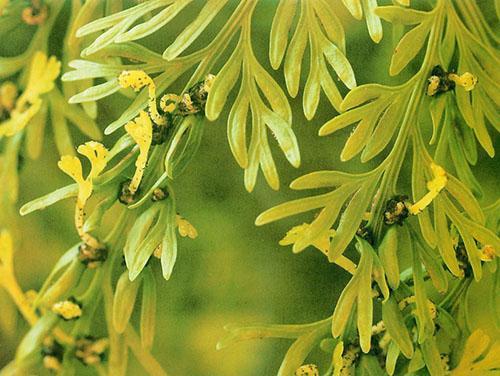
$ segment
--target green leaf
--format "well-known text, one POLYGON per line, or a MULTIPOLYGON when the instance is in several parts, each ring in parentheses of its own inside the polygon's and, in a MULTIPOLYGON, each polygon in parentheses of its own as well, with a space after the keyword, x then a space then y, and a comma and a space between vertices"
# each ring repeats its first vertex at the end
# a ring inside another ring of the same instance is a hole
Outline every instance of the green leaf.
POLYGON ((393 24, 400 24, 407 25, 420 24, 430 15, 426 12, 420 11, 408 8, 404 8, 399 6, 380 6, 375 9, 375 14, 381 18, 393 24))
POLYGON ((359 289, 359 284, 360 280, 359 273, 355 273, 355 274, 344 288, 336 304, 333 315, 331 331, 334 338, 341 336, 344 332, 356 303, 359 289))
POLYGON ((413 244, 412 261, 414 285, 416 301, 416 315, 418 327, 418 342, 421 344, 433 337, 435 328, 429 309, 429 302, 426 291, 423 272, 419 257, 418 256, 418 251, 415 244, 413 244))
POLYGON ((167 281, 170 277, 177 257, 177 248, 176 225, 176 215, 175 202, 170 198, 167 203, 167 221, 165 233, 161 244, 162 248, 161 260, 162 272, 163 276, 167 281))
POLYGON ((361 5, 360 0, 342 0, 343 3, 345 7, 346 7, 353 17, 359 20, 362 18, 363 12, 361 5))
POLYGON ((399 258, 397 253, 398 249, 398 235, 396 226, 390 226, 383 238, 381 243, 378 249, 379 255, 380 260, 383 266, 388 282, 392 289, 397 289, 400 283, 400 279, 399 258))
POLYGON ((434 286, 438 292, 443 293, 447 292, 448 286, 448 280, 447 275, 444 270, 442 266, 442 262, 441 258, 436 257, 432 250, 422 243, 420 247, 418 247, 419 251, 420 258, 425 267, 426 270, 429 275, 434 286))
POLYGON ((362 355, 360 359, 359 364, 356 368, 356 376, 384 376, 385 374, 382 368, 381 368, 379 360, 375 356, 371 355, 362 355))
POLYGON ((140 321, 140 334, 142 347, 150 351, 154 341, 156 322, 156 301, 157 297, 156 286, 156 281, 150 267, 145 269, 143 276, 142 299, 140 321))
POLYGON ((260 214, 255 221, 256 226, 263 225, 284 218, 323 207, 327 205, 335 195, 335 191, 324 194, 303 198, 283 203, 267 210, 260 214))
POLYGON ((155 32, 168 23, 193 0, 180 0, 174 2, 169 6, 148 20, 135 26, 128 31, 117 36, 114 40, 115 43, 119 43, 131 41, 143 38, 155 32))
POLYGON ((290 188, 297 190, 301 190, 317 188, 331 187, 335 187, 349 183, 359 180, 359 176, 344 172, 338 171, 332 171, 329 170, 325 171, 319 171, 310 173, 302 176, 296 179, 290 184, 290 188))
POLYGON ((358 238, 357 247, 361 254, 361 258, 358 267, 357 274, 359 274, 358 292, 357 299, 357 325, 361 349, 365 353, 369 352, 371 345, 371 339, 373 316, 373 309, 372 290, 371 286, 372 282, 373 252, 370 245, 365 240, 358 238))
POLYGON ((362 0, 367 25, 370 37, 375 43, 379 43, 383 36, 383 31, 381 22, 379 16, 375 12, 377 5, 377 0, 362 0))
POLYGON ((40 346, 50 331, 54 328, 58 321, 58 316, 52 312, 48 312, 39 319, 35 324, 27 333, 23 338, 17 348, 15 358, 16 363, 21 361, 28 356, 40 346))
POLYGON ((293 374, 303 363, 316 344, 327 334, 328 328, 326 325, 321 327, 299 337, 290 347, 285 356, 278 372, 277 376, 288 376, 293 374))
POLYGON ((243 56, 240 44, 238 44, 230 58, 227 61, 223 67, 216 76, 208 96, 205 111, 208 120, 213 121, 218 118, 229 96, 230 92, 236 83, 240 74, 242 59, 243 56))
POLYGON ((123 333, 127 326, 134 308, 138 289, 142 283, 140 278, 133 281, 130 280, 127 272, 123 272, 118 280, 113 300, 112 313, 112 318, 113 326, 117 333, 123 333))
POLYGON ((364 212, 371 201, 374 189, 378 181, 378 176, 369 178, 361 185, 359 189, 352 197, 340 219, 337 231, 331 242, 328 257, 330 262, 334 262, 337 257, 342 254, 353 238, 361 222, 364 212))
POLYGON ((452 274, 457 277, 461 277, 461 271, 457 260, 453 242, 449 232, 447 219, 441 199, 437 197, 434 203, 434 223, 437 239, 439 239, 437 246, 441 256, 444 262, 452 274))
POLYGON ((405 324, 403 315, 393 295, 389 299, 382 303, 382 318, 389 334, 394 342, 395 342, 403 354, 408 359, 412 359, 414 355, 414 347, 408 329, 405 324))
POLYGON ((358 125, 354 128, 346 142, 341 152, 340 157, 342 162, 348 161, 360 153, 368 141, 373 128, 377 119, 373 117, 366 117, 360 121, 358 125))
POLYGON ((72 197, 76 197, 78 193, 78 187, 76 183, 63 187, 58 189, 46 195, 31 201, 23 205, 20 210, 20 214, 23 216, 37 210, 41 210, 61 200, 72 197))
POLYGON ((296 0, 281 0, 279 3, 274 16, 270 33, 269 58, 273 69, 278 69, 284 57, 288 41, 288 36, 294 16, 296 12, 296 0))
POLYGON ((390 75, 394 76, 401 72, 408 64, 408 63, 414 59, 423 46, 431 27, 431 22, 426 20, 404 35, 399 42, 395 49, 391 60, 390 71, 390 75))
POLYGON ((198 14, 196 19, 189 24, 177 37, 175 41, 164 51, 163 58, 170 61, 178 56, 194 42, 199 35, 201 35, 208 25, 227 2, 227 0, 208 0, 205 5, 198 14))
POLYGON ((246 142, 246 131, 248 111, 250 103, 248 97, 244 94, 245 88, 241 86, 240 91, 230 111, 228 119, 227 136, 232 153, 241 168, 248 168, 248 156, 246 142))
POLYGON ((406 104, 400 98, 396 98, 388 106, 378 121, 375 129, 367 139, 366 146, 361 156, 361 161, 366 162, 372 159, 385 149, 385 148, 390 142, 395 132, 398 128, 399 122, 403 114, 402 110, 406 104))
POLYGON ((431 336, 424 341, 420 346, 424 361, 427 368, 431 376, 444 376, 445 374, 443 369, 440 355, 435 336, 431 336))
POLYGON ((165 219, 165 211, 160 204, 153 204, 137 218, 128 234, 126 242, 123 251, 127 267, 129 271, 129 277, 131 281, 135 280, 142 270, 151 256, 156 247, 160 244, 163 234, 162 230, 164 226, 163 220, 165 219))
POLYGON ((118 79, 113 79, 102 84, 92 86, 77 94, 72 96, 67 103, 73 104, 96 101, 103 98, 107 97, 121 89, 118 83, 118 79))
POLYGON ((397 361, 400 353, 400 349, 394 341, 391 341, 389 344, 387 353, 386 358, 385 367, 387 372, 390 376, 394 375, 395 370, 397 361))
POLYGON ((342 81, 349 89, 353 89, 356 85, 356 82, 353 70, 349 62, 342 52, 336 45, 332 43, 328 43, 326 38, 323 43, 323 52, 325 57, 328 62, 332 67, 342 81))
POLYGON ((284 65, 284 73, 287 89, 291 97, 295 98, 298 93, 300 81, 302 62, 305 49, 307 44, 308 34, 303 28, 306 22, 303 10, 306 5, 301 1, 301 10, 297 26, 289 45, 286 55, 284 65))

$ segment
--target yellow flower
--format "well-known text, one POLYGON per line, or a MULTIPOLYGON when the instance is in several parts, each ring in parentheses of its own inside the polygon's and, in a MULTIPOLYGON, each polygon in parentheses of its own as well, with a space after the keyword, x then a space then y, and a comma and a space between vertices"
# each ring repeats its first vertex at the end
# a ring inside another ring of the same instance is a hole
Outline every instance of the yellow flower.
POLYGON ((53 55, 49 58, 42 52, 38 51, 34 55, 31 63, 27 87, 22 94, 17 100, 15 105, 10 114, 10 118, 6 121, 0 124, 0 135, 11 136, 22 130, 40 109, 42 102, 40 96, 54 89, 54 81, 60 72, 60 63, 53 55))
POLYGON ((500 367, 500 341, 494 339, 493 340, 479 329, 471 333, 466 342, 461 359, 456 368, 451 371, 450 376, 472 376, 493 375, 500 367))
POLYGON ((476 77, 472 74, 468 72, 463 73, 465 74, 460 75, 460 76, 454 73, 450 73, 448 76, 449 79, 455 82, 456 85, 461 86, 466 90, 464 91, 469 91, 473 90, 478 81, 477 77, 476 77))
POLYGON ((486 261, 486 262, 494 260, 497 255, 496 252, 495 248, 491 245, 487 244, 488 245, 484 245, 481 249, 481 253, 480 258, 482 261, 486 261))
POLYGON ((71 320, 79 318, 82 314, 81 308, 79 304, 72 300, 67 300, 58 302, 53 305, 51 310, 65 320, 71 320))
POLYGON ((195 239, 198 235, 197 231, 193 225, 185 219, 183 218, 179 215, 177 215, 176 218, 176 223, 178 227, 179 234, 183 237, 188 237, 192 239, 195 239))
POLYGON ((84 232, 83 228, 84 220, 84 207, 93 190, 93 180, 106 168, 108 151, 101 143, 91 141, 79 146, 77 151, 88 158, 91 164, 91 170, 86 178, 83 177, 82 169, 82 165, 79 159, 75 156, 63 155, 58 163, 58 167, 72 178, 78 185, 78 194, 75 212, 75 226, 81 239, 88 245, 94 248, 100 248, 101 246, 97 240, 88 234, 84 232))
POLYGON ((142 110, 139 115, 135 120, 131 121, 125 125, 125 129, 130 136, 132 137, 139 147, 139 155, 135 164, 136 170, 129 186, 130 193, 133 195, 137 190, 140 184, 147 163, 148 155, 152 140, 152 122, 148 115, 142 110))
POLYGON ((93 179, 97 177, 104 169, 107 163, 108 150, 99 142, 91 141, 77 147, 77 151, 88 158, 91 164, 91 169, 87 177, 84 180, 82 172, 82 165, 79 159, 75 156, 63 155, 58 163, 59 168, 75 180, 79 187, 78 200, 84 204, 91 195, 93 187, 93 179))
POLYGON ((166 118, 159 114, 156 105, 156 88, 155 84, 153 80, 148 74, 141 70, 129 70, 131 71, 124 70, 117 79, 121 87, 126 88, 131 87, 134 91, 138 91, 144 87, 148 85, 149 107, 149 114, 154 123, 158 125, 166 125, 166 118))
POLYGON ((440 192, 446 185, 448 180, 446 172, 443 168, 436 164, 432 163, 431 168, 434 178, 426 184, 429 191, 424 197, 414 204, 408 207, 409 212, 414 215, 418 214, 424 210, 440 192))

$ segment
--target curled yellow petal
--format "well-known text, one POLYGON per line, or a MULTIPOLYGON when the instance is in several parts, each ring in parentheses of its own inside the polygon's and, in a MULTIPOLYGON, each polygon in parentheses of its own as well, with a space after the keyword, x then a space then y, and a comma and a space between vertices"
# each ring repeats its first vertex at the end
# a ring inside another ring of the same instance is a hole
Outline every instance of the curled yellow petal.
POLYGON ((166 125, 166 118, 159 114, 156 105, 156 86, 152 78, 148 74, 141 70, 124 70, 117 79, 121 87, 126 88, 131 87, 134 91, 138 91, 144 87, 148 86, 149 106, 149 113, 153 122, 159 125, 166 125))
POLYGON ((436 164, 432 163, 431 168, 434 178, 426 184, 429 191, 424 197, 414 204, 408 207, 409 212, 414 215, 418 214, 424 210, 440 192, 446 185, 448 180, 446 172, 442 167, 436 164))
POLYGON ((78 185, 78 194, 74 217, 75 225, 79 235, 84 243, 94 248, 99 248, 101 245, 97 240, 83 230, 84 220, 85 215, 84 211, 85 205, 93 190, 93 179, 97 177, 104 169, 107 163, 108 150, 101 144, 95 141, 91 141, 77 147, 78 152, 88 158, 91 164, 91 169, 86 179, 83 177, 81 161, 76 156, 63 155, 58 163, 58 167, 75 181, 78 185))
POLYGON ((88 176, 91 179, 96 177, 103 171, 106 166, 107 162, 108 151, 101 143, 94 141, 90 141, 84 144, 83 144, 78 147, 77 151, 88 158, 91 164, 91 170, 88 176))
POLYGON ((153 126, 151 120, 145 111, 141 111, 139 117, 125 125, 125 129, 130 136, 132 137, 139 147, 139 155, 135 164, 136 170, 129 186, 130 194, 134 194, 137 190, 139 186, 147 163, 148 155, 152 140, 152 130, 153 126))

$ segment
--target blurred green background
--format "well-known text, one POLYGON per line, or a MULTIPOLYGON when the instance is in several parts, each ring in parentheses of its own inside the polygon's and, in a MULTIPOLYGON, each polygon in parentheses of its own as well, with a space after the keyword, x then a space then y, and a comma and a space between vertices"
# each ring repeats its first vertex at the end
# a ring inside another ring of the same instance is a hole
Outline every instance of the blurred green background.
MULTIPOLYGON (((157 333, 153 353, 170 375, 197 375, 243 376, 275 374, 291 340, 269 340, 244 342, 220 351, 215 350, 216 342, 225 335, 223 328, 227 323, 304 323, 318 320, 331 315, 336 301, 349 276, 342 269, 329 263, 321 253, 310 248, 298 255, 292 255, 290 247, 280 247, 277 243, 291 226, 310 219, 310 215, 260 227, 254 227, 255 217, 264 210, 278 203, 302 196, 305 192, 293 192, 287 187, 291 180, 305 173, 320 169, 365 170, 370 166, 362 166, 357 159, 346 166, 341 165, 339 154, 350 128, 323 139, 317 136, 318 127, 336 114, 323 93, 317 114, 312 121, 307 121, 302 114, 302 98, 300 92, 296 99, 290 98, 293 114, 294 128, 301 148, 302 166, 296 170, 287 163, 275 144, 273 150, 281 180, 281 190, 275 193, 265 184, 262 174, 253 193, 246 193, 243 184, 243 174, 232 157, 226 139, 226 124, 227 110, 218 122, 207 124, 202 145, 194 161, 175 184, 178 209, 198 230, 199 236, 194 240, 181 239, 178 260, 171 280, 166 282, 158 275, 158 312, 157 333)), ((15 261, 16 271, 23 289, 38 289, 60 255, 78 240, 72 221, 73 201, 67 200, 47 209, 16 220, 17 237, 15 261)), ((384 23, 385 37, 377 46, 369 38, 364 21, 354 21, 338 0, 331 5, 345 26, 347 37, 347 55, 356 73, 358 84, 371 82, 394 83, 400 82, 411 73, 411 67, 397 79, 389 78, 387 74, 393 43, 390 27, 384 23)), ((68 178, 56 168, 58 156, 48 128, 43 157, 36 161, 26 160, 21 171, 21 187, 19 205, 68 183, 68 178)), ((270 26, 277 1, 266 0, 259 3, 253 21, 253 43, 255 52, 261 63, 284 89, 283 71, 272 71, 267 57, 270 26)), ((13 357, 15 349, 27 327, 21 318, 11 318, 12 306, 0 306, 0 313, 4 318, 0 327, 0 368, 13 357)), ((205 3, 196 0, 193 5, 179 15, 176 21, 145 40, 144 44, 160 53, 205 3)), ((129 101, 118 94, 100 102, 99 123, 104 127, 119 116, 129 101)), ((22 50, 31 31, 22 26, 13 36, 13 43, 0 45, 0 53, 6 57, 22 50)), ((203 35, 195 48, 205 44, 225 21, 237 2, 232 0, 203 35)), ((481 153, 479 178, 483 180, 487 191, 494 187, 494 175, 488 172, 495 168, 495 160, 489 160, 481 153)), ((50 53, 59 54, 62 32, 54 34, 50 53)), ((143 374, 131 355, 129 375, 143 374)), ((187 77, 183 77, 170 90, 181 91, 187 77)), ((308 51, 303 66, 302 88, 308 69, 308 51)), ((85 141, 78 132, 73 133, 75 145, 85 141)), ((63 30, 66 22, 63 13, 57 27, 63 30)), ((107 147, 112 146, 114 137, 103 140, 107 147)), ((403 186, 407 184, 407 175, 403 174, 401 181, 403 186)), ((343 95, 347 91, 339 81, 343 95)))

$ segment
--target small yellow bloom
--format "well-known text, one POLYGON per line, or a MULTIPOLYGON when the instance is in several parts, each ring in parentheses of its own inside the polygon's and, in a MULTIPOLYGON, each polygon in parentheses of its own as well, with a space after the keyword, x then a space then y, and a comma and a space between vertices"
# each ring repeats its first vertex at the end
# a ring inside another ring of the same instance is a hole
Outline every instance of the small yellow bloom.
POLYGON ((468 72, 463 73, 465 74, 460 75, 460 76, 454 73, 450 73, 448 76, 449 79, 455 82, 456 85, 461 86, 466 90, 464 91, 469 91, 473 90, 478 81, 477 77, 472 74, 468 72))
POLYGON ((197 231, 193 225, 185 219, 183 218, 179 215, 177 215, 176 218, 176 223, 178 227, 179 234, 183 237, 188 237, 192 239, 195 239, 198 235, 197 231))
POLYGON ((79 318, 82 314, 81 306, 73 300, 66 300, 58 302, 53 305, 51 310, 65 320, 71 320, 79 318))
POLYGON ((129 70, 131 71, 124 70, 117 79, 121 87, 126 88, 131 87, 134 91, 138 91, 144 87, 148 85, 149 107, 149 114, 154 123, 158 125, 166 125, 166 118, 160 115, 157 109, 156 104, 156 86, 152 78, 148 74, 141 70, 129 70))
POLYGON ((319 372, 318 367, 314 364, 305 364, 307 365, 303 365, 296 370, 294 374, 296 376, 319 376, 319 372))
POLYGON ((132 195, 136 192, 140 184, 147 163, 148 155, 152 140, 152 130, 153 126, 150 117, 142 110, 139 115, 135 120, 131 121, 125 125, 125 129, 130 136, 132 137, 139 147, 139 155, 135 164, 136 170, 129 186, 129 190, 132 195))
POLYGON ((93 179, 97 177, 104 169, 107 163, 108 150, 101 144, 95 141, 91 141, 79 146, 77 151, 88 158, 91 164, 91 170, 86 178, 83 177, 81 161, 75 156, 63 155, 58 163, 58 167, 75 181, 78 185, 78 194, 75 212, 75 226, 80 236, 85 243, 94 248, 100 248, 100 243, 90 235, 84 232, 83 228, 84 220, 84 207, 93 190, 93 179))
POLYGON ((482 261, 486 261, 486 262, 494 260, 497 255, 496 252, 495 248, 491 245, 487 244, 488 245, 484 245, 481 249, 481 253, 480 258, 482 261))
POLYGON ((411 214, 416 215, 423 211, 441 191, 446 185, 448 180, 446 172, 443 168, 436 164, 432 163, 431 168, 434 178, 426 184, 429 191, 424 197, 414 204, 409 206, 408 210, 411 214))
POLYGON ((11 136, 22 130, 40 109, 42 102, 40 96, 54 89, 54 82, 60 71, 60 63, 53 55, 49 58, 42 52, 38 51, 34 55, 31 63, 27 87, 22 94, 17 100, 15 105, 10 114, 10 118, 4 122, 0 124, 0 135, 11 136))

